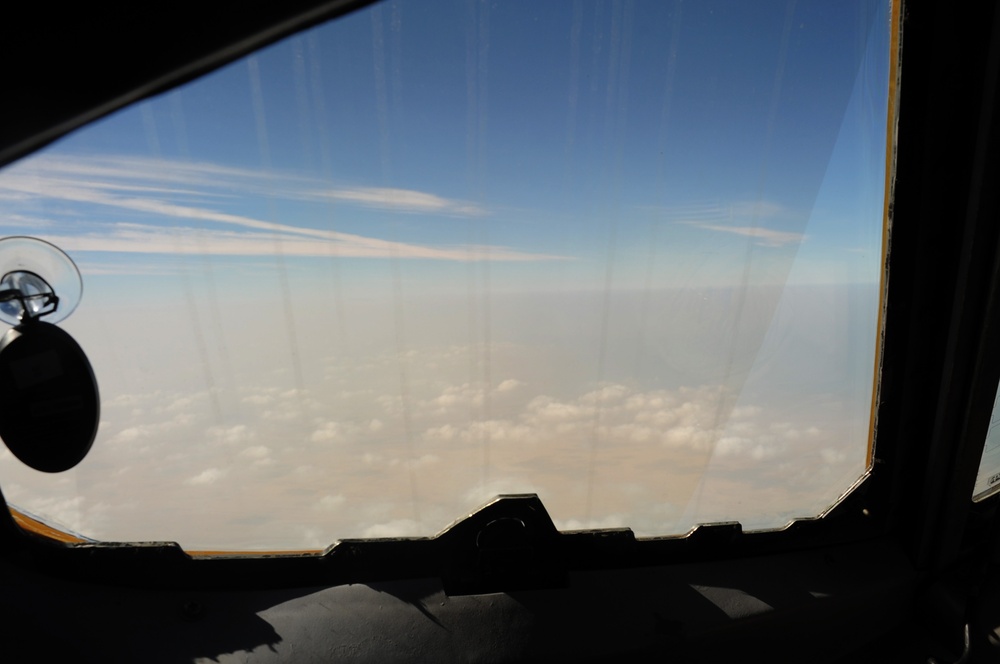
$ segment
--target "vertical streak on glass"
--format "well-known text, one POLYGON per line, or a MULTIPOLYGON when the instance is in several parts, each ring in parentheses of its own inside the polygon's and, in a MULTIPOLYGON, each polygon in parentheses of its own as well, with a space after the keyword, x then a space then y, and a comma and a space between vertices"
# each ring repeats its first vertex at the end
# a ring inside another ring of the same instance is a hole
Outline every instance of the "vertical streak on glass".
MULTIPOLYGON (((655 186, 660 206, 664 206, 668 203, 663 199, 667 155, 670 114, 673 97, 673 90, 676 71, 678 46, 683 12, 683 0, 675 0, 673 10, 672 25, 669 50, 665 75, 665 81, 658 139, 658 151, 659 157, 655 186)), ((646 264, 643 288, 640 304, 635 358, 633 376, 640 377, 645 354, 646 328, 648 324, 649 307, 653 276, 657 258, 657 245, 659 232, 658 211, 651 211, 649 217, 646 264)))
POLYGON ((392 52, 391 69, 391 97, 394 109, 397 113, 402 107, 402 76, 401 65, 403 61, 402 48, 402 17, 401 4, 399 0, 392 0, 389 6, 390 16, 389 28, 392 52))
POLYGON ((483 461, 483 480, 484 486, 488 484, 490 477, 492 434, 492 381, 491 358, 492 350, 491 341, 492 337, 491 330, 492 321, 491 312, 491 287, 489 233, 488 227, 485 221, 481 221, 482 253, 482 272, 483 296, 482 300, 483 338, 482 356, 483 374, 483 407, 482 418, 484 422, 482 429, 483 461))
MULTIPOLYGON (((782 88, 796 0, 790 0, 787 7, 772 91, 766 126, 757 197, 751 216, 751 227, 755 229, 759 228, 761 209, 768 178, 769 152, 772 144, 775 125, 782 88)), ((745 308, 754 258, 755 243, 751 236, 746 243, 745 257, 740 285, 740 292, 737 300, 730 346, 724 373, 724 383, 728 383, 732 373, 740 327, 743 322, 745 308)), ((724 400, 720 400, 715 425, 718 426, 721 421, 724 400)))
MULTIPOLYGON (((466 116, 466 164, 467 186, 473 199, 477 186, 473 168, 476 162, 477 128, 477 59, 476 48, 477 38, 476 5, 474 0, 467 4, 469 21, 465 31, 466 41, 466 58, 465 67, 467 107, 466 116)), ((471 391, 478 381, 478 347, 476 282, 478 251, 475 239, 475 220, 471 217, 466 220, 468 244, 466 271, 467 280, 468 370, 468 383, 471 391)), ((488 475, 488 453, 484 449, 481 479, 484 496, 486 491, 488 475)), ((469 409, 469 419, 470 431, 476 431, 475 423, 479 414, 474 400, 470 400, 469 409)))
POLYGON ((565 156, 566 168, 564 186, 568 197, 571 189, 573 170, 573 157, 575 144, 576 126, 580 80, 580 45, 583 17, 583 9, 582 0, 574 0, 573 15, 570 32, 570 73, 568 95, 567 131, 566 135, 565 156))
MULTIPOLYGON (((601 19, 603 11, 604 4, 603 0, 598 0, 594 5, 594 31, 592 45, 591 79, 590 92, 592 97, 598 93, 599 79, 598 73, 599 69, 600 57, 603 48, 603 35, 601 29, 604 24, 601 19)), ((590 104, 592 114, 594 111, 595 105, 590 104)))
POLYGON ((306 70, 303 40, 300 35, 291 40, 293 79, 294 83, 302 157, 302 165, 311 171, 313 164, 313 146, 315 142, 312 137, 310 128, 312 124, 310 114, 309 93, 306 80, 306 70))
MULTIPOLYGON (((232 396, 231 404, 232 412, 242 421, 241 402, 236 393, 236 382, 225 339, 215 281, 212 255, 205 247, 204 228, 198 228, 195 232, 201 255, 202 271, 209 310, 209 315, 216 334, 217 351, 222 362, 222 370, 227 381, 226 387, 232 396)), ((169 95, 172 122, 177 143, 183 158, 190 163, 191 157, 182 102, 181 92, 177 89, 169 95)), ((224 422, 216 390, 212 389, 210 393, 217 426, 223 426, 224 422)), ((246 504, 247 496, 247 485, 241 482, 231 498, 246 504)), ((226 453, 228 467, 234 467, 237 453, 235 449, 229 449, 226 453)), ((183 274, 185 291, 190 289, 186 269, 183 274)), ((199 346, 204 346, 199 332, 199 346)), ((208 367, 208 361, 203 359, 203 365, 208 367)), ((201 322, 195 324, 200 328, 201 322)))
POLYGON ((621 55, 619 51, 621 47, 622 0, 613 0, 612 5, 611 30, 610 41, 608 53, 607 79, 605 99, 605 144, 607 149, 612 149, 611 143, 614 121, 613 105, 617 90, 617 82, 619 59, 621 55))
MULTIPOLYGON (((291 300, 291 294, 280 236, 275 235, 274 239, 275 255, 279 269, 279 281, 283 304, 284 319, 291 357, 297 395, 301 402, 304 398, 304 387, 293 306, 291 300)), ((262 168, 269 177, 272 173, 271 162, 258 60, 255 55, 247 58, 258 144, 261 154, 262 168)), ((276 217, 272 190, 266 193, 268 204, 270 221, 274 222, 276 217)))
POLYGON ((154 157, 158 160, 162 160, 162 153, 156 128, 151 106, 152 101, 147 100, 140 105, 140 110, 147 143, 147 148, 154 157))
MULTIPOLYGON (((466 261, 467 320, 468 336, 467 354, 468 360, 468 373, 467 382, 470 390, 474 389, 478 381, 478 362, 479 358, 478 349, 476 284, 477 278, 477 262, 474 232, 474 222, 470 219, 467 223, 468 251, 468 257, 466 261)), ((479 409, 474 399, 470 399, 468 408, 469 430, 475 432, 479 409)), ((481 481, 485 493, 488 476, 487 468, 488 460, 484 453, 484 457, 481 481)))
POLYGON ((596 476, 597 453, 600 446, 600 432, 603 413, 603 396, 600 390, 604 380, 611 311, 611 294, 614 277, 614 264, 616 259, 620 204, 619 198, 624 146, 624 128, 626 124, 632 21, 632 5, 616 0, 612 6, 611 41, 608 54, 609 60, 606 99, 605 124, 605 149, 612 157, 610 161, 612 170, 610 179, 612 190, 610 216, 599 341, 597 372, 597 397, 594 404, 591 441, 588 455, 584 517, 584 521, 592 526, 593 500, 596 476))
MULTIPOLYGON (((492 420, 491 325, 491 296, 489 233, 487 221, 470 219, 468 223, 469 251, 467 302, 469 309, 468 317, 469 333, 469 389, 479 385, 481 398, 478 427, 482 457, 481 485, 485 494, 488 489, 491 473, 492 420), (481 278, 481 297, 477 303, 476 292, 477 271, 481 278), (482 320, 482 341, 478 343, 477 320, 482 320), (478 223, 478 239, 474 229, 478 223), (482 376, 477 370, 481 366, 482 376)), ((466 30, 466 71, 467 113, 466 150, 468 184, 473 199, 482 204, 485 198, 489 36, 489 6, 484 2, 474 0, 468 4, 468 22, 466 30)), ((474 402, 470 407, 470 422, 475 422, 477 414, 474 402)))
MULTIPOLYGON (((175 226, 173 236, 175 243, 175 254, 186 266, 181 271, 182 288, 193 329, 196 347, 205 383, 208 391, 212 412, 216 424, 222 424, 222 416, 215 381, 209 360, 203 329, 186 265, 189 260, 181 244, 181 230, 175 226)), ((159 164, 163 157, 151 101, 147 101, 140 106, 148 148, 159 164)))
MULTIPOLYGON (((474 0, 467 3, 468 23, 465 30, 466 44, 465 76, 467 105, 466 114, 466 165, 467 187, 471 193, 477 189, 474 173, 474 165, 476 161, 477 91, 477 67, 476 44, 477 40, 476 5, 474 0)), ((468 245, 466 269, 467 286, 468 366, 468 383, 471 391, 478 381, 478 351, 476 284, 476 273, 478 253, 475 240, 475 220, 471 217, 466 220, 468 245)), ((489 460, 484 449, 481 479, 484 497, 486 492, 489 460)), ((475 431, 475 425, 478 413, 474 400, 470 400, 469 409, 469 421, 470 431, 475 431)))
MULTIPOLYGON (((209 314, 216 338, 216 351, 221 362, 227 389, 235 394, 236 383, 225 337, 214 276, 214 267, 211 253, 205 247, 204 229, 198 229, 194 234, 201 250, 202 270, 206 295, 209 307, 209 314)), ((176 142, 183 158, 190 162, 191 156, 182 102, 182 92, 176 89, 168 96, 176 142)), ((233 400, 238 409, 239 400, 233 400)))
MULTIPOLYGON (((605 262, 604 287, 601 308, 602 309, 597 364, 596 386, 591 429, 591 438, 588 451, 584 511, 584 523, 592 527, 593 496, 595 481, 597 452, 599 445, 599 433, 602 415, 601 389, 605 370, 607 339, 610 310, 610 290, 612 285, 617 229, 617 215, 613 213, 609 222, 607 250, 605 262)), ((604 122, 605 126, 604 146, 606 151, 610 149, 612 117, 612 105, 617 59, 616 49, 619 38, 619 16, 620 2, 616 0, 612 4, 611 32, 608 59, 604 122)))
MULTIPOLYGON (((327 130, 327 115, 321 67, 321 53, 315 31, 311 31, 307 38, 309 62, 310 85, 319 140, 320 159, 324 181, 328 184, 333 184, 333 172, 329 134, 327 130)), ((340 257, 337 241, 326 243, 329 253, 337 330, 343 355, 349 356, 343 293, 340 269, 340 257)), ((335 231, 336 210, 334 201, 331 197, 328 202, 329 214, 329 231, 335 231)))
MULTIPOLYGON (((707 470, 729 415, 735 405, 742 387, 731 391, 727 389, 731 381, 750 285, 755 243, 751 235, 747 240, 742 275, 734 309, 732 328, 729 335, 730 341, 714 417, 712 421, 711 442, 702 459, 699 481, 689 502, 687 512, 696 513, 704 491, 707 470)), ((769 159, 777 114, 783 83, 796 0, 789 0, 786 11, 767 119, 756 201, 751 214, 750 224, 753 229, 758 229, 765 188, 767 184, 769 159)), ((759 351, 759 343, 754 353, 759 351)), ((730 205, 730 216, 733 211, 730 205)))
MULTIPOLYGON (((490 258, 488 223, 484 217, 480 222, 482 249, 480 255, 482 262, 483 345, 482 350, 483 384, 483 418, 484 484, 489 480, 491 461, 492 434, 491 430, 492 408, 491 396, 492 384, 492 336, 490 258)), ((484 0, 481 5, 482 10, 479 16, 478 33, 478 81, 477 90, 479 95, 478 114, 478 142, 477 169, 479 185, 478 202, 484 203, 487 172, 486 146, 488 111, 488 70, 490 41, 489 36, 489 4, 484 0)))
POLYGON ((373 60, 376 101, 376 110, 379 129, 379 151, 383 180, 386 185, 391 185, 389 143, 388 114, 388 94, 386 78, 386 59, 382 19, 382 6, 374 6, 371 12, 373 43, 373 60))
MULTIPOLYGON (((399 379, 404 439, 408 458, 407 469, 411 495, 413 517, 419 531, 423 528, 417 487, 416 468, 416 457, 412 431, 411 402, 406 355, 401 268, 397 243, 393 240, 390 244, 390 264, 394 311, 394 331, 399 379)), ((383 180, 386 186, 391 186, 391 167, 389 147, 388 102, 385 43, 381 7, 376 5, 371 12, 373 47, 373 60, 377 114, 380 137, 380 157, 383 180)))

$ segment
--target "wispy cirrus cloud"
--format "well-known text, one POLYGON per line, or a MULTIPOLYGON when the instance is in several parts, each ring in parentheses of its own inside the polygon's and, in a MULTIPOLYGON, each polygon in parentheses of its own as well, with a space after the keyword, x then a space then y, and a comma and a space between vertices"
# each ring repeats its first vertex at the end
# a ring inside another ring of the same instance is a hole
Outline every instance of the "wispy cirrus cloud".
POLYGON ((165 228, 149 225, 119 223, 96 232, 73 235, 44 234, 45 239, 72 252, 102 252, 144 254, 170 254, 236 256, 255 256, 318 257, 427 259, 453 261, 484 260, 516 262, 565 259, 561 256, 523 252, 499 246, 482 247, 474 246, 439 247, 386 241, 367 237, 330 232, 327 237, 310 234, 219 231, 209 231, 188 227, 165 228))
POLYGON ((794 244, 800 244, 805 238, 805 234, 775 230, 757 226, 730 226, 718 224, 709 224, 693 222, 687 222, 691 225, 700 229, 720 232, 752 238, 761 246, 772 247, 781 247, 794 244))
MULTIPOLYGON (((265 193, 278 198, 291 200, 343 202, 350 205, 399 212, 441 214, 452 216, 481 216, 489 213, 486 209, 468 201, 444 197, 433 193, 397 187, 378 187, 343 184, 333 186, 319 179, 288 173, 242 169, 207 163, 112 155, 88 157, 42 155, 24 162, 0 177, 0 193, 43 195, 70 200, 81 200, 84 191, 137 192, 209 198, 242 193, 254 195, 265 193)), ((95 201, 107 205, 107 200, 95 201)))
POLYGON ((367 207, 396 211, 419 213, 435 213, 458 216, 482 216, 488 213, 484 208, 466 201, 449 199, 423 192, 405 189, 377 187, 356 187, 352 188, 335 188, 307 193, 315 197, 358 204, 367 207))
POLYGON ((672 205, 640 205, 635 208, 647 212, 654 212, 672 221, 729 221, 771 218, 790 218, 796 216, 788 207, 778 202, 765 200, 739 200, 728 202, 694 202, 672 205))
POLYGON ((766 200, 746 201, 737 201, 725 204, 719 203, 692 204, 675 206, 640 206, 641 210, 658 214, 673 222, 705 230, 750 238, 757 246, 772 247, 782 247, 803 242, 807 238, 804 233, 767 227, 761 223, 767 220, 772 224, 804 228, 806 219, 782 204, 766 200))
POLYGON ((788 216, 791 212, 783 205, 774 201, 760 200, 752 201, 739 201, 731 204, 729 207, 731 213, 734 218, 770 218, 788 216))
POLYGON ((418 244, 258 218, 226 208, 227 199, 258 200, 262 191, 277 199, 310 203, 343 203, 350 206, 381 209, 394 213, 417 213, 448 216, 482 216, 488 211, 470 202, 409 189, 355 186, 326 186, 316 179, 280 173, 269 173, 203 163, 116 156, 81 157, 44 155, 21 163, 0 177, 0 198, 22 201, 29 206, 58 203, 63 207, 81 206, 85 226, 79 219, 50 224, 45 238, 71 250, 148 254, 190 253, 239 256, 288 255, 410 259, 520 261, 556 260, 564 257, 517 250, 501 246, 479 247, 465 244, 443 245, 418 244), (104 222, 94 208, 132 216, 133 220, 116 223, 104 222))
POLYGON ((37 216, 17 214, 13 213, 5 213, 0 216, 0 228, 23 228, 28 226, 39 228, 47 227, 52 225, 52 221, 37 216))

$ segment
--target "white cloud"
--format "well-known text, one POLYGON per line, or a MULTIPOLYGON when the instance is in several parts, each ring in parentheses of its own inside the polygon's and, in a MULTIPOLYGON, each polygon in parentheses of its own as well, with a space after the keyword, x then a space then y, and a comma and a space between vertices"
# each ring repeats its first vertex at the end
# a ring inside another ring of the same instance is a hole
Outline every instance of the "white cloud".
POLYGON ((801 244, 807 237, 801 233, 779 231, 758 226, 731 226, 719 224, 712 224, 689 222, 693 226, 701 229, 743 236, 753 238, 759 246, 772 247, 781 247, 794 244, 801 244))
POLYGON ((109 439, 110 444, 125 444, 134 442, 150 436, 152 429, 150 426, 138 425, 139 426, 130 427, 123 429, 109 439))
MULTIPOLYGON (((165 433, 174 431, 190 421, 190 416, 185 413, 178 413, 172 419, 160 422, 136 424, 122 429, 108 438, 107 442, 111 445, 127 445, 143 441, 155 439, 165 433)), ((133 412, 133 416, 142 416, 143 412, 133 412)))
POLYGON ((276 409, 269 409, 261 411, 259 415, 261 419, 278 422, 289 422, 301 419, 302 414, 300 410, 296 408, 286 407, 276 409))
POLYGON ((181 226, 162 227, 146 224, 121 223, 104 225, 101 230, 77 235, 39 234, 48 241, 73 252, 106 252, 150 254, 224 255, 229 256, 273 256, 279 249, 282 256, 311 257, 428 259, 454 261, 485 260, 518 262, 531 261, 565 260, 562 256, 521 252, 497 246, 486 249, 475 247, 439 247, 399 243, 334 232, 316 232, 330 237, 301 237, 314 234, 306 229, 277 233, 223 231, 181 226))
POLYGON ((718 431, 714 429, 704 429, 694 426, 681 426, 667 429, 661 433, 660 438, 664 446, 678 448, 687 448, 700 451, 709 449, 715 439, 718 435, 718 431))
POLYGON ((363 531, 362 537, 369 538, 404 537, 410 537, 428 534, 421 531, 420 526, 414 519, 396 519, 386 522, 370 526, 363 531))
POLYGON ((759 406, 740 406, 733 409, 732 414, 733 418, 754 418, 761 414, 762 410, 759 406))
POLYGON ((536 484, 524 478, 511 475, 491 479, 487 484, 480 483, 467 490, 462 497, 462 503, 473 508, 477 508, 490 502, 499 495, 506 494, 517 494, 536 493, 538 488, 536 484))
POLYGON ((457 437, 463 435, 464 431, 457 426, 450 424, 446 424, 441 426, 427 429, 422 435, 424 440, 448 443, 452 441, 457 437))
POLYGON ((356 203, 368 207, 417 213, 439 213, 458 216, 481 216, 487 214, 486 210, 470 202, 448 199, 429 193, 405 189, 376 187, 355 187, 351 188, 338 188, 308 192, 307 195, 341 201, 356 203))
POLYGON ((240 455, 251 459, 260 460, 267 458, 270 454, 270 448, 263 445, 257 445, 245 449, 240 452, 240 455))
MULTIPOLYGON (((91 156, 77 156, 40 154, 18 162, 32 175, 42 172, 100 182, 102 180, 128 180, 134 182, 145 174, 154 174, 156 183, 170 183, 174 185, 202 186, 206 181, 215 183, 222 189, 239 189, 242 182, 246 187, 255 182, 258 186, 268 175, 259 171, 229 167, 203 162, 166 160, 147 157, 119 155, 91 156)), ((148 186, 164 186, 160 184, 148 186)))
POLYGON ((378 404, 383 410, 386 416, 393 417, 398 417, 402 415, 403 411, 403 400, 401 396, 393 394, 394 395, 382 395, 375 398, 374 402, 378 404))
POLYGON ((784 220, 785 226, 789 223, 804 225, 805 219, 783 205, 773 201, 755 200, 753 201, 737 201, 727 204, 698 204, 668 207, 648 206, 639 208, 657 212, 677 223, 683 224, 706 230, 752 238, 758 246, 779 247, 794 244, 800 244, 807 238, 803 233, 775 230, 761 224, 761 220, 784 220))
POLYGON ((417 212, 468 216, 485 214, 485 210, 467 202, 409 189, 366 187, 317 188, 319 181, 204 164, 116 156, 78 157, 44 155, 22 161, 4 173, 0 181, 0 195, 23 197, 26 202, 56 200, 132 213, 136 218, 153 217, 173 222, 168 226, 132 222, 89 224, 87 231, 63 233, 53 230, 44 238, 71 251, 152 254, 179 254, 247 256, 272 256, 279 249, 285 256, 394 258, 411 259, 520 261, 559 260, 564 257, 523 252, 500 246, 482 247, 465 245, 435 246, 404 243, 321 228, 311 228, 227 212, 218 207, 231 193, 258 194, 262 191, 292 200, 335 200, 400 212, 417 212), (228 231, 209 227, 213 224, 239 228, 228 231), (195 227, 174 224, 178 222, 201 222, 195 227))
MULTIPOLYGON (((51 220, 29 215, 24 215, 6 211, 0 218, 0 228, 7 227, 21 227, 44 228, 52 225, 51 220)), ((0 194, 0 201, 5 200, 26 200, 30 198, 28 195, 16 195, 5 197, 0 194)))
POLYGON ((82 183, 94 189, 166 194, 204 198, 216 198, 265 189, 277 196, 294 200, 334 200, 369 207, 410 212, 432 212, 466 216, 481 216, 489 212, 473 203, 410 189, 382 187, 348 186, 329 187, 319 180, 275 171, 259 171, 202 162, 119 155, 74 156, 64 155, 40 155, 22 161, 16 171, 23 169, 35 178, 46 177, 55 182, 82 183))
MULTIPOLYGON (((580 444, 594 439, 618 449, 634 449, 636 454, 647 454, 642 449, 680 450, 713 455, 719 459, 740 458, 758 461, 774 458, 808 434, 786 422, 771 422, 763 408, 753 405, 734 407, 732 395, 716 386, 639 392, 620 384, 607 384, 569 400, 560 400, 544 395, 533 398, 511 417, 448 423, 424 428, 420 440, 439 445, 472 445, 488 440, 497 444, 529 444, 543 450, 567 440, 580 444)), ((447 388, 443 394, 453 394, 447 388)))
POLYGON ((527 406, 528 412, 527 419, 532 422, 555 422, 578 421, 584 418, 592 418, 594 410, 593 406, 558 402, 549 397, 543 395, 535 398, 527 406))
POLYGON ((681 221, 706 222, 727 220, 773 218, 793 218, 796 214, 784 205, 774 201, 762 200, 745 200, 728 203, 713 202, 709 203, 690 203, 679 205, 658 206, 654 205, 637 206, 637 209, 659 213, 670 220, 681 221))
POLYGON ((192 396, 184 396, 176 399, 167 406, 165 410, 175 412, 184 410, 190 408, 195 401, 196 397, 192 396))
POLYGON ((397 458, 390 460, 389 466, 400 466, 409 469, 419 469, 434 465, 440 462, 440 458, 432 454, 425 454, 415 459, 409 460, 397 458))
POLYGON ((824 448, 819 452, 824 463, 828 465, 834 465, 842 463, 845 459, 846 455, 844 451, 831 448, 824 448))
POLYGON ((244 424, 240 424, 229 427, 214 426, 208 429, 207 433, 210 439, 216 442, 228 445, 233 445, 251 440, 255 437, 255 432, 251 428, 244 424))
POLYGON ((786 207, 773 201, 757 200, 755 201, 742 201, 733 203, 729 207, 732 217, 737 218, 771 218, 783 216, 788 216, 789 212, 786 207))
MULTIPOLYGON (((80 523, 81 517, 85 510, 86 502, 83 496, 78 495, 70 497, 49 497, 36 502, 32 506, 33 512, 42 517, 43 522, 58 526, 80 523)), ((68 530, 73 531, 74 529, 71 525, 68 530)))
POLYGON ((211 485, 226 475, 228 471, 217 469, 219 468, 208 468, 197 475, 187 480, 186 484, 197 486, 204 486, 211 485))
POLYGON ((779 442, 772 439, 755 439, 727 436, 720 439, 716 445, 715 452, 719 457, 745 455, 756 461, 773 458, 777 456, 784 450, 784 446, 779 442))
POLYGON ((432 454, 425 454, 417 458, 406 462, 407 468, 424 468, 435 465, 441 461, 440 457, 438 457, 432 454))
POLYGON ((444 412, 452 408, 467 408, 471 406, 481 406, 484 401, 484 389, 480 386, 471 385, 467 383, 459 386, 451 386, 444 389, 441 394, 430 401, 430 405, 436 406, 439 412, 444 412))
POLYGON ((497 385, 496 390, 499 393, 511 392, 524 385, 524 383, 515 379, 506 379, 497 385))
POLYGON ((78 260, 77 264, 83 276, 176 276, 183 272, 181 266, 177 265, 168 266, 145 264, 133 262, 121 263, 95 262, 90 260, 78 260))
POLYGON ((344 435, 343 426, 339 423, 335 421, 323 421, 313 432, 310 437, 310 441, 323 443, 328 442, 344 441, 344 435))
POLYGON ((426 429, 422 435, 422 439, 430 442, 447 443, 454 441, 459 441, 465 444, 479 443, 487 439, 498 442, 510 441, 523 442, 540 441, 543 437, 543 432, 530 426, 522 424, 509 420, 475 420, 460 426, 449 424, 426 429))
POLYGON ((553 519, 554 524, 559 531, 570 531, 592 529, 606 529, 628 527, 630 520, 630 515, 612 514, 585 523, 577 519, 553 519))
POLYGON ((329 494, 323 496, 315 505, 316 509, 326 511, 330 511, 338 509, 346 503, 346 499, 342 494, 330 495, 329 494))
POLYGON ((127 394, 116 395, 115 397, 102 400, 102 406, 109 408, 136 405, 142 403, 151 399, 156 394, 127 394))
POLYGON ((608 385, 596 390, 582 395, 579 400, 584 403, 591 404, 599 403, 600 404, 607 404, 616 402, 621 400, 631 392, 624 385, 608 385))

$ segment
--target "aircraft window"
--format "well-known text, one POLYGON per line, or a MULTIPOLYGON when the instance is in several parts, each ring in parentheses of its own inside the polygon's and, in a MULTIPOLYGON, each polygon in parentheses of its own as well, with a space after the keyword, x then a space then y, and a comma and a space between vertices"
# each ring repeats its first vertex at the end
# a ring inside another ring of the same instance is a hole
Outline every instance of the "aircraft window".
POLYGON ((979 501, 995 494, 1000 488, 1000 430, 1000 407, 1000 393, 998 393, 991 416, 990 422, 973 493, 973 499, 979 501))
POLYGON ((188 549, 319 549, 339 538, 430 535, 500 493, 537 492, 560 529, 630 526, 640 537, 683 533, 697 523, 740 520, 746 530, 772 528, 826 511, 866 473, 869 464, 883 279, 890 71, 890 1, 774 2, 455 3, 400 1, 374 6, 289 38, 186 85, 103 118, 0 172, 4 233, 44 238, 73 256, 84 277, 83 301, 64 324, 90 357, 102 394, 102 422, 90 455, 73 470, 54 476, 30 470, 3 450, 0 479, 7 500, 30 517, 99 540, 175 540, 188 549))

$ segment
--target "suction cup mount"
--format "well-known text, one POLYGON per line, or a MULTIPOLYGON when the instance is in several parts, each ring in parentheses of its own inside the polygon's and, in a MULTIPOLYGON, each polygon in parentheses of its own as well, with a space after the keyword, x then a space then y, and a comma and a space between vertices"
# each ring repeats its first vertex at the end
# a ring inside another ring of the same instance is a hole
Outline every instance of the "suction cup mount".
POLYGON ((82 296, 82 279, 78 270, 71 258, 55 245, 35 238, 17 236, 0 240, 0 320, 11 325, 21 324, 46 316, 49 323, 57 323, 68 317, 76 308, 82 296))
POLYGON ((73 260, 55 245, 28 236, 0 239, 0 320, 13 325, 0 340, 0 437, 15 457, 32 468, 46 472, 61 472, 76 466, 89 452, 97 433, 100 409, 98 389, 92 368, 83 350, 69 334, 51 323, 63 320, 74 311, 82 296, 82 278, 73 260))

